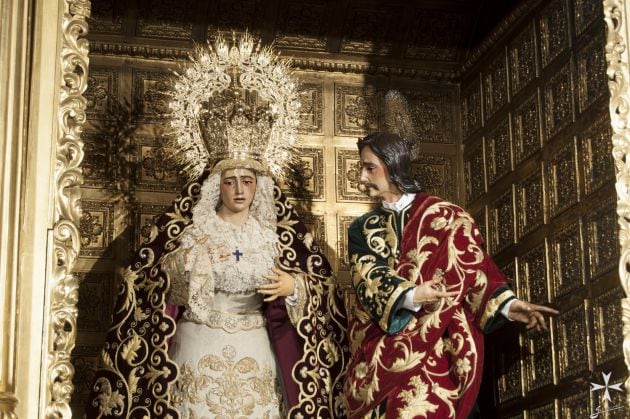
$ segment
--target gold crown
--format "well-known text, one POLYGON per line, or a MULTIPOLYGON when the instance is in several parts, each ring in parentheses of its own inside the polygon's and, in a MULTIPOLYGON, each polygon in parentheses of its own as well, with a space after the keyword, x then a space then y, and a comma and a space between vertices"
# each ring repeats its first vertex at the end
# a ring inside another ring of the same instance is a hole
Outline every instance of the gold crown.
POLYGON ((296 84, 292 78, 288 63, 280 60, 269 47, 261 48, 246 34, 238 40, 234 38, 230 44, 219 36, 214 47, 198 48, 190 62, 174 83, 171 103, 173 135, 177 152, 176 158, 182 163, 191 180, 197 178, 208 164, 214 164, 214 171, 238 166, 249 167, 281 177, 283 168, 293 159, 297 139, 296 130, 299 123, 299 110, 300 104, 296 84))

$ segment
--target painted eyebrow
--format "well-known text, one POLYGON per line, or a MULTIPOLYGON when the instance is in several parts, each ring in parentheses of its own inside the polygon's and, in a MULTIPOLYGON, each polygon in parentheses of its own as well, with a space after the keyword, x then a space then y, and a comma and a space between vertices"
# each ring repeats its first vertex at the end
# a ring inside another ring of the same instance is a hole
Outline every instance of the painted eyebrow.
POLYGON ((246 180, 254 180, 254 177, 248 175, 245 175, 241 176, 232 176, 224 178, 223 181, 230 180, 235 180, 238 178, 240 178, 246 180))

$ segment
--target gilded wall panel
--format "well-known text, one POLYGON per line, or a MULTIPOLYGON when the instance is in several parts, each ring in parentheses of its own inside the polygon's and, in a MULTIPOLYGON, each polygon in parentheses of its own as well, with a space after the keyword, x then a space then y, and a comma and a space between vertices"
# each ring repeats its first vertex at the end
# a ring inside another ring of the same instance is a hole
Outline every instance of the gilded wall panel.
POLYGON ((541 148, 541 135, 539 95, 536 91, 516 106, 513 115, 513 121, 514 143, 515 163, 519 163, 526 159, 541 148))
POLYGON ((487 210, 484 205, 478 212, 472 215, 482 236, 486 245, 486 249, 489 253, 491 252, 489 239, 488 236, 487 222, 487 218, 486 214, 487 210))
POLYGON ((416 12, 413 21, 414 23, 409 35, 409 40, 405 52, 405 57, 415 59, 428 60, 449 61, 454 62, 458 57, 458 50, 457 45, 461 44, 461 36, 462 32, 458 29, 467 24, 468 18, 465 14, 444 10, 437 10, 421 9, 416 12))
POLYGON ((584 396, 585 395, 579 393, 560 399, 559 401, 560 417, 564 419, 580 419, 589 417, 591 411, 589 398, 584 396))
POLYGON ((111 166, 111 160, 112 156, 110 150, 109 140, 104 133, 92 131, 84 131, 82 137, 84 144, 84 150, 85 156, 82 163, 82 168, 84 179, 83 187, 92 187, 97 188, 106 187, 110 182, 116 179, 112 177, 111 166))
POLYGON ((527 415, 528 419, 555 419, 555 403, 551 402, 535 408, 527 410, 527 415))
POLYGON ((169 97, 165 94, 169 88, 170 73, 166 71, 150 71, 135 69, 133 71, 133 114, 141 120, 154 122, 162 120, 169 111, 168 105, 169 97))
POLYGON ((454 132, 453 111, 452 106, 455 100, 453 91, 433 89, 426 89, 424 90, 401 90, 407 100, 414 122, 414 129, 416 137, 422 142, 451 144, 455 142, 454 132))
POLYGON ((176 192, 180 190, 184 182, 178 174, 178 168, 170 157, 164 147, 165 140, 158 137, 141 137, 135 138, 135 157, 138 163, 136 173, 136 177, 135 187, 139 190, 176 192))
MULTIPOLYGON (((95 1, 91 3, 91 12, 88 21, 89 29, 91 33, 118 33, 122 32, 123 14, 121 1, 113 1, 109 2, 101 1, 95 1)), ((93 71, 90 68, 90 73, 93 71)))
POLYGON ((481 85, 478 78, 471 85, 462 90, 461 97, 461 114, 463 137, 465 141, 474 131, 480 128, 482 124, 481 95, 481 85))
POLYGON ((291 1, 282 11, 278 19, 276 27, 275 44, 280 47, 303 50, 322 51, 326 51, 327 41, 326 33, 328 16, 326 4, 320 1, 307 3, 291 1))
POLYGON ((545 67, 569 47, 569 31, 568 16, 565 0, 554 0, 542 11, 539 22, 541 53, 543 67, 545 67))
POLYGON ((134 237, 134 244, 133 248, 136 249, 153 237, 157 232, 153 230, 155 224, 161 215, 169 208, 170 204, 154 203, 148 203, 144 202, 139 204, 133 215, 135 221, 133 224, 134 229, 133 233, 134 237))
POLYGON ((592 37, 584 47, 579 50, 577 54, 578 100, 579 112, 581 113, 588 109, 590 105, 605 95, 608 95, 608 81, 606 75, 605 40, 604 32, 602 28, 596 35, 592 37))
POLYGON ((238 33, 243 33, 246 31, 255 35, 260 35, 260 21, 265 12, 266 0, 218 0, 220 1, 208 2, 208 8, 206 20, 208 22, 207 35, 207 40, 214 40, 218 32, 222 32, 231 37, 232 30, 238 33))
POLYGON ((114 233, 114 203, 107 201, 82 199, 83 212, 80 221, 79 227, 81 247, 80 256, 108 258, 113 257, 112 249, 110 245, 113 241, 114 233))
POLYGON ((77 319, 77 327, 78 331, 91 332, 105 332, 110 326, 111 309, 114 299, 114 272, 77 272, 78 279, 80 284, 79 288, 78 309, 81 314, 77 319))
POLYGON ((369 54, 372 55, 388 55, 391 51, 392 47, 391 36, 390 34, 397 22, 393 13, 382 9, 378 10, 364 9, 355 7, 347 14, 342 37, 340 50, 344 53, 369 54))
POLYGON ((487 121, 490 118, 503 106, 508 102, 508 86, 506 58, 502 49, 502 53, 495 57, 488 68, 483 73, 483 80, 484 116, 487 121))
POLYGON ((300 115, 300 124, 297 131, 301 134, 312 134, 321 135, 323 132, 323 113, 324 109, 323 98, 323 85, 320 83, 304 82, 299 84, 299 93, 301 102, 300 115))
POLYGON ((587 0, 573 0, 573 7, 576 31, 576 35, 581 35, 589 26, 595 22, 601 22, 603 14, 602 6, 602 2, 587 0))
MULTIPOLYGON (((554 351, 549 331, 545 331, 532 336, 526 336, 527 344, 526 349, 528 352, 525 357, 525 390, 529 393, 543 387, 552 385, 554 382, 554 351)), ((545 416, 534 416, 537 417, 547 417, 545 416)), ((540 411, 536 409, 533 411, 540 411)))
POLYGON ((497 254, 514 243, 514 216, 513 189, 510 187, 505 191, 494 201, 490 204, 490 225, 491 247, 493 254, 497 254))
POLYGON ((456 188, 454 172, 454 156, 444 155, 437 155, 426 153, 421 153, 416 160, 412 161, 412 173, 414 178, 418 180, 425 191, 433 195, 437 195, 451 201, 455 200, 456 196, 456 188))
POLYGON ((543 225, 545 221, 545 210, 543 186, 543 170, 542 165, 537 167, 530 173, 525 175, 521 181, 516 184, 517 220, 517 230, 519 239, 543 225))
POLYGON ((301 200, 316 201, 325 201, 324 151, 324 147, 298 147, 298 159, 292 166, 292 173, 280 182, 280 186, 288 197, 301 200))
POLYGON ((72 395, 71 405, 72 411, 72 417, 83 417, 83 412, 88 401, 88 395, 92 384, 94 380, 95 373, 102 348, 102 343, 92 345, 77 344, 72 351, 72 357, 71 361, 74 368, 74 374, 73 379, 74 391, 72 395))
POLYGON ((579 199, 577 178, 577 170, 575 141, 571 139, 552 155, 549 162, 546 166, 547 170, 547 191, 550 217, 554 217, 564 210, 576 203, 579 199))
POLYGON ((498 352, 498 361, 497 365, 498 369, 498 394, 500 404, 523 396, 522 362, 521 347, 519 340, 515 339, 505 339, 503 342, 504 344, 498 352))
POLYGON ((544 87, 546 139, 549 140, 562 129, 572 122, 573 114, 572 110, 573 106, 573 94, 571 70, 570 64, 567 62, 562 68, 547 80, 544 87))
POLYGON ((488 172, 488 180, 489 186, 493 185, 499 179, 512 170, 512 153, 510 137, 509 120, 506 115, 506 119, 502 121, 488 133, 485 139, 486 147, 486 156, 487 160, 486 165, 488 172))
POLYGON ((86 109, 86 116, 91 119, 103 119, 106 115, 111 114, 111 106, 112 102, 120 102, 119 91, 120 79, 118 70, 113 68, 99 67, 91 66, 88 78, 88 87, 85 94, 87 100, 86 109))
POLYGON ((521 419, 525 418, 524 414, 523 412, 519 412, 509 416, 506 416, 506 419, 521 419))
POLYGON ((338 257, 337 269, 341 271, 349 271, 350 267, 348 255, 348 229, 352 223, 359 216, 353 215, 337 215, 337 259, 338 257))
POLYGON ((197 13, 195 0, 161 0, 157 1, 149 0, 140 0, 138 7, 138 18, 136 22, 136 35, 141 36, 161 38, 184 39, 192 39, 193 16, 197 13))
MULTIPOLYGON (((516 261, 517 260, 513 259, 507 263, 500 267, 501 271, 505 274, 509 281, 510 281, 513 288, 516 288, 517 278, 516 261)), ((515 289, 515 293, 516 292, 518 291, 515 289)))
POLYGON ((335 85, 335 135, 357 137, 364 136, 369 132, 378 129, 378 99, 376 90, 372 87, 335 85))
POLYGON ((623 340, 622 322, 618 320, 622 318, 622 308, 621 301, 625 296, 622 288, 618 284, 616 287, 598 296, 593 299, 593 310, 595 345, 595 363, 599 366, 615 359, 621 359, 623 356, 622 348, 623 340))
POLYGON ((359 154, 356 148, 349 149, 335 148, 336 160, 336 196, 338 202, 377 202, 360 190, 360 177, 359 154))
POLYGON ((588 342, 586 329, 587 325, 586 318, 586 312, 587 308, 583 303, 575 307, 567 310, 563 310, 561 314, 557 316, 556 321, 557 327, 559 378, 562 379, 581 373, 588 372, 589 367, 588 350, 588 344, 582 344, 576 345, 575 342, 588 342))
POLYGON ((605 184, 610 184, 614 179, 615 171, 613 161, 609 158, 612 154, 612 130, 608 115, 603 115, 579 135, 579 140, 581 145, 584 173, 584 184, 585 192, 587 196, 605 184))
POLYGON ((617 220, 614 202, 612 199, 597 203, 589 212, 587 220, 587 233, 589 269, 591 280, 601 274, 617 267, 619 254, 618 251, 618 237, 617 220))
POLYGON ((583 252, 583 247, 581 223, 578 218, 575 222, 552 235, 550 241, 551 265, 552 269, 551 276, 553 286, 552 291, 554 299, 570 294, 580 288, 584 285, 583 252))
POLYGON ((534 25, 530 24, 510 43, 508 51, 510 75, 510 82, 512 97, 537 76, 537 70, 536 47, 534 25))
POLYGON ((483 146, 483 142, 480 140, 475 144, 471 144, 465 153, 464 157, 466 196, 466 202, 470 202, 482 195, 485 191, 486 186, 485 179, 485 172, 483 146))
POLYGON ((522 255, 519 262, 518 293, 519 297, 527 301, 538 304, 549 304, 547 277, 547 259, 545 241, 522 255))

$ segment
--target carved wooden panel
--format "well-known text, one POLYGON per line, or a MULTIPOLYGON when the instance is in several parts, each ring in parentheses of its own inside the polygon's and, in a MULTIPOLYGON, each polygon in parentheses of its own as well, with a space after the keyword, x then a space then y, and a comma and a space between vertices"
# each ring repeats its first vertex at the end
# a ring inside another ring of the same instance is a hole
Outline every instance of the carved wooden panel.
POLYGON ((379 10, 352 7, 346 17, 340 51, 344 53, 353 53, 377 55, 385 55, 389 54, 392 48, 391 36, 390 35, 397 23, 394 16, 390 11, 381 9, 379 10))
POLYGON ((433 195, 437 195, 451 201, 455 200, 456 194, 456 189, 454 171, 454 156, 429 154, 430 153, 421 153, 418 157, 412 164, 412 174, 414 178, 418 180, 423 188, 429 193, 433 195))
POLYGON ((518 283, 519 293, 519 297, 527 301, 538 304, 547 304, 549 301, 547 279, 547 260, 545 242, 543 242, 538 245, 521 256, 519 264, 519 279, 518 283))
POLYGON ((261 31, 259 27, 261 21, 260 17, 264 15, 266 8, 266 4, 265 0, 220 0, 212 2, 208 2, 208 8, 206 21, 209 22, 207 29, 207 38, 212 41, 218 32, 224 32, 226 36, 231 36, 232 32, 241 33, 248 32, 259 36, 261 31))
POLYGON ((525 175, 521 181, 516 185, 517 221, 518 237, 520 238, 543 225, 545 221, 545 199, 543 191, 543 171, 542 166, 538 166, 530 173, 525 175))
POLYGON ((444 10, 437 10, 421 9, 416 12, 413 21, 414 22, 409 35, 409 40, 405 52, 405 57, 409 58, 456 62, 458 52, 457 45, 461 43, 462 39, 462 33, 458 28, 466 27, 468 19, 467 16, 461 13, 444 10))
POLYGON ((612 154, 612 130, 608 115, 603 115, 579 135, 579 140, 581 144, 584 172, 584 187, 587 196, 605 184, 609 184, 614 180, 615 172, 613 161, 610 157, 612 154))
POLYGON ((489 186, 494 184, 499 179, 512 170, 512 153, 510 137, 509 122, 507 118, 503 120, 486 135, 486 155, 487 161, 486 166, 488 170, 488 180, 489 186))
POLYGON ((454 131, 453 112, 452 105, 455 100, 453 91, 439 89, 426 89, 424 90, 401 90, 407 101, 413 118, 415 135, 421 142, 436 143, 455 143, 454 131))
POLYGON ((510 84, 512 91, 512 95, 514 95, 535 78, 537 74, 537 68, 535 36, 534 25, 530 23, 511 43, 508 51, 509 57, 510 79, 510 84))
POLYGON ((589 266, 591 279, 609 270, 616 268, 618 263, 618 236, 617 217, 615 209, 615 201, 612 199, 602 202, 600 201, 596 207, 589 211, 587 222, 587 243, 589 266))
POLYGON ((547 189, 550 217, 553 217, 577 202, 579 197, 578 192, 576 155, 575 142, 571 139, 552 155, 547 166, 547 189))
POLYGON ((544 68, 569 46, 569 35, 568 14, 566 8, 566 4, 564 0, 553 0, 543 11, 540 17, 539 25, 540 29, 540 39, 542 62, 544 68))
POLYGON ((571 294, 584 285, 584 272, 583 268, 584 264, 581 222, 578 218, 574 223, 553 234, 550 240, 550 252, 552 272, 552 291, 555 298, 571 294))
POLYGON ((323 113, 324 109, 323 98, 323 85, 319 83, 304 82, 299 85, 299 91, 301 104, 300 113, 300 124, 298 130, 300 134, 323 134, 323 113))
POLYGON ((83 214, 81 218, 79 227, 81 247, 80 256, 112 258, 113 252, 111 245, 114 235, 114 204, 109 201, 82 199, 83 214))
POLYGON ((298 150, 298 161, 292 165, 292 174, 281 181, 281 187, 288 197, 301 200, 316 201, 325 201, 325 195, 324 156, 324 149, 321 147, 300 147, 298 150))
POLYGON ((487 214, 486 216, 487 210, 485 206, 476 213, 472 215, 477 225, 481 235, 485 243, 486 248, 488 252, 491 252, 489 238, 488 240, 487 218, 487 214))
POLYGON ((506 419, 523 419, 525 417, 523 412, 519 412, 509 416, 506 416, 506 419))
POLYGON ((465 151, 464 157, 466 194, 466 201, 470 202, 477 198, 484 193, 486 189, 485 180, 485 172, 483 146, 483 142, 479 139, 477 142, 469 145, 469 150, 465 151))
POLYGON ((515 162, 519 163, 526 159, 541 148, 541 128, 539 116, 540 112, 539 97, 536 91, 516 106, 513 116, 514 146, 515 162))
POLYGON ((165 94, 169 88, 168 82, 171 76, 167 71, 150 71, 135 69, 133 72, 133 111, 134 115, 142 120, 149 121, 161 121, 169 111, 168 105, 169 97, 165 94))
POLYGON ((590 408, 590 399, 579 393, 561 399, 559 400, 560 412, 560 417, 564 419, 580 419, 589 417, 591 411, 590 408))
POLYGON ((196 11, 196 2, 193 0, 162 0, 157 2, 148 0, 140 0, 138 10, 138 16, 136 30, 136 35, 141 36, 163 38, 186 39, 192 38, 193 21, 193 17, 196 11))
POLYGON ((497 56, 491 61, 490 65, 483 73, 483 86, 484 108, 485 111, 484 116, 486 120, 493 116, 500 108, 506 104, 508 99, 507 72, 507 68, 505 55, 501 49, 502 53, 497 56))
POLYGON ((588 346, 585 344, 576 345, 575 342, 588 342, 586 327, 586 307, 583 303, 575 307, 567 310, 563 310, 561 314, 557 316, 556 323, 557 324, 558 354, 559 376, 561 380, 574 375, 583 373, 588 371, 589 366, 588 353, 588 346))
POLYGON ((74 374, 72 382, 74 386, 74 391, 72 395, 72 417, 83 417, 83 412, 88 402, 88 399, 94 379, 95 373, 102 348, 102 342, 91 345, 77 343, 72 352, 72 356, 71 361, 74 368, 74 374))
POLYGON ((360 136, 364 136, 369 132, 378 129, 378 97, 375 89, 371 87, 335 85, 335 135, 356 137, 360 136))
POLYGON ((549 140, 562 129, 572 122, 573 114, 573 104, 571 67, 568 63, 546 81, 544 88, 545 112, 545 117, 546 139, 549 140))
POLYGON ((113 302, 115 287, 114 272, 78 272, 77 274, 80 285, 79 290, 78 309, 81 314, 77 320, 77 327, 78 331, 94 332, 105 332, 110 326, 111 309, 113 302))
POLYGON ((375 202, 377 201, 369 197, 366 193, 359 189, 360 185, 360 178, 359 155, 357 148, 349 149, 335 148, 336 158, 336 189, 337 201, 342 202, 375 202))
POLYGON ((354 220, 359 217, 355 215, 338 215, 337 218, 337 256, 338 260, 337 267, 339 271, 349 271, 350 267, 348 255, 348 229, 354 220))
POLYGON ((584 112, 592 104, 600 98, 608 94, 608 79, 606 75, 605 36, 603 27, 585 46, 578 51, 577 56, 578 99, 579 113, 584 112))
POLYGON ((143 202, 139 204, 138 208, 134 213, 134 249, 139 248, 142 244, 152 238, 153 235, 157 233, 153 228, 161 215, 169 208, 170 204, 154 203, 143 202))
POLYGON ((109 177, 113 182, 116 179, 111 179, 110 165, 111 155, 107 136, 103 133, 92 131, 86 131, 81 135, 84 142, 84 151, 85 155, 82 164, 82 168, 84 179, 83 187, 106 187, 110 182, 109 177))
POLYGON ((490 204, 490 232, 491 246, 493 254, 497 254, 514 243, 514 211, 512 186, 505 191, 494 201, 490 204))
POLYGON ((461 97, 461 114, 462 122, 463 138, 466 139, 475 131, 480 128, 482 123, 481 100, 481 86, 479 81, 477 78, 474 82, 462 90, 461 97))
POLYGON ((99 33, 119 33, 122 31, 123 15, 122 1, 112 1, 108 2, 104 1, 95 1, 91 3, 91 10, 90 17, 88 21, 90 32, 99 33))
POLYGON ((155 191, 167 191, 176 192, 180 190, 184 182, 178 175, 178 168, 174 162, 169 156, 164 147, 166 140, 158 135, 154 137, 140 136, 136 138, 135 156, 138 163, 136 171, 137 178, 135 183, 138 190, 155 191))
POLYGON ((88 88, 85 94, 87 100, 86 111, 86 116, 91 119, 97 118, 102 119, 111 112, 111 106, 112 102, 120 102, 119 92, 120 80, 118 69, 103 67, 91 67, 88 79, 88 88))
POLYGON ((592 23, 601 21, 603 15, 602 2, 587 0, 573 0, 574 19, 575 19, 576 34, 581 35, 592 23))
POLYGON ((502 403, 521 397, 523 394, 522 362, 521 348, 519 340, 505 339, 504 345, 498 353, 498 372, 498 390, 499 402, 502 403))
POLYGON ((528 419, 530 418, 535 419, 555 419, 555 403, 552 401, 541 406, 527 410, 527 415, 528 419))
MULTIPOLYGON (((553 360, 553 355, 554 351, 549 331, 539 333, 534 336, 526 336, 527 344, 526 348, 528 353, 525 357, 525 388, 528 393, 546 386, 552 385, 554 381, 553 360)), ((537 408, 533 411, 541 412, 537 408)), ((533 416, 536 417, 548 417, 546 416, 533 416)), ((553 412, 553 408, 549 411, 553 412)))
POLYGON ((620 320, 622 317, 622 308, 621 301, 625 296, 622 288, 618 284, 616 287, 598 296, 593 299, 593 310, 595 345, 595 362, 598 366, 614 359, 621 359, 623 356, 622 348, 623 338, 622 322, 620 320))
POLYGON ((326 4, 320 1, 302 2, 290 1, 282 11, 277 21, 275 43, 280 47, 285 47, 296 49, 319 51, 326 51, 327 39, 326 33, 328 16, 327 11, 326 4))

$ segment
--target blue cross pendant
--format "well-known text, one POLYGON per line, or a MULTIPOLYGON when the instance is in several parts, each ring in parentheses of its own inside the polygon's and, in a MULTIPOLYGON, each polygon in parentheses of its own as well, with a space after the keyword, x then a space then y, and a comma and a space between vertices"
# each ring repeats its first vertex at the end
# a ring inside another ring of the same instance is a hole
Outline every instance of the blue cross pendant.
POLYGON ((237 248, 236 251, 232 253, 235 257, 236 258, 236 262, 238 262, 240 261, 240 257, 243 256, 243 252, 242 254, 237 248))

